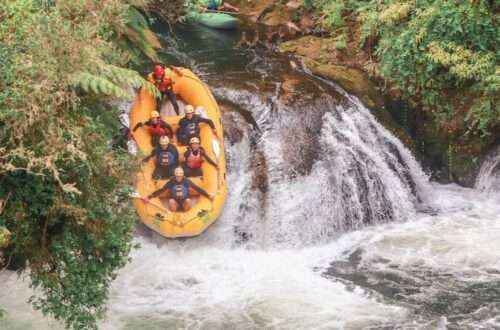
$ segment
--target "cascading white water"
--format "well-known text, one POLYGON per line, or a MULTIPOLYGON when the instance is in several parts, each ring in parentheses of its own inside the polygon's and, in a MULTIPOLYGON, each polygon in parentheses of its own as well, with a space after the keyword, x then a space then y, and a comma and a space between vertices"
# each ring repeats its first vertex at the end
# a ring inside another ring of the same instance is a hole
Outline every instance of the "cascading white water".
POLYGON ((221 88, 216 90, 216 95, 221 99, 226 99, 252 112, 263 133, 258 139, 258 144, 265 156, 269 189, 265 196, 267 202, 257 225, 253 218, 242 218, 240 227, 258 241, 257 245, 269 247, 286 246, 300 247, 327 241, 342 232, 363 227, 368 224, 407 220, 415 215, 416 206, 425 195, 427 178, 409 151, 377 121, 365 107, 356 99, 340 105, 331 95, 322 95, 321 99, 311 104, 300 104, 300 113, 291 105, 279 104, 272 105, 251 92, 221 88), (303 165, 302 159, 309 159, 312 164, 307 174, 297 173, 303 165), (273 107, 279 107, 279 116, 273 111, 273 107))
POLYGON ((481 191, 486 192, 492 193, 500 191, 500 147, 497 147, 485 158, 483 162, 478 175, 476 179, 475 188, 481 191))

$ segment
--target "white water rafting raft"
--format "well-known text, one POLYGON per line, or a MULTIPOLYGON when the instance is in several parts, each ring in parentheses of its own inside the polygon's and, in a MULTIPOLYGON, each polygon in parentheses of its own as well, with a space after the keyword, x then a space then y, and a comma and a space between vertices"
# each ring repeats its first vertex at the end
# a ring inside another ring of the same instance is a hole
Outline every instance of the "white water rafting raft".
MULTIPOLYGON (((205 116, 213 121, 219 138, 216 137, 208 125, 200 125, 201 146, 205 149, 209 157, 217 162, 219 169, 217 169, 206 162, 202 165, 203 177, 189 179, 215 198, 212 201, 190 189, 190 195, 194 201, 192 208, 185 212, 171 212, 168 208, 167 199, 170 193, 166 192, 158 197, 150 199, 147 203, 137 197, 134 202, 143 223, 150 228, 163 236, 168 238, 197 236, 215 222, 222 212, 227 197, 226 164, 224 153, 223 131, 220 110, 213 96, 208 88, 194 73, 187 69, 181 68, 182 76, 169 72, 174 83, 174 91, 180 98, 180 104, 189 104, 195 107, 203 107, 205 116)), ((148 121, 150 113, 156 109, 156 99, 143 87, 135 99, 130 116, 130 127, 135 127, 136 123, 148 121)), ((138 174, 136 188, 138 196, 145 197, 164 186, 167 180, 153 180, 152 175, 155 168, 155 160, 149 160, 138 174)), ((134 137, 140 151, 145 155, 149 155, 153 148, 149 131, 144 125, 135 132, 134 137)), ((178 122, 182 118, 171 111, 165 111, 165 106, 161 112, 163 120, 170 124, 174 130, 178 128, 178 122)), ((179 152, 180 162, 184 161, 183 156, 187 147, 182 145, 176 145, 179 152)), ((183 111, 183 107, 181 106, 181 116, 183 111)))

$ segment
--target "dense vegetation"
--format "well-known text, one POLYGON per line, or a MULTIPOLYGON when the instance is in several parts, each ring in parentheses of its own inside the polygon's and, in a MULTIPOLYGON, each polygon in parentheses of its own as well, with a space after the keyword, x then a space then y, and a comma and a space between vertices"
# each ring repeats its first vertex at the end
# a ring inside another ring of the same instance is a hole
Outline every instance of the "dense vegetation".
POLYGON ((303 0, 307 7, 316 9, 321 13, 319 20, 323 28, 332 30, 341 35, 348 34, 346 20, 353 17, 359 24, 361 48, 367 40, 376 40, 372 43, 378 61, 377 74, 397 88, 414 106, 433 114, 441 125, 451 132, 464 133, 463 129, 466 125, 469 133, 487 135, 500 126, 500 29, 498 23, 499 2, 482 0, 460 1, 432 0, 303 0), (450 119, 458 116, 461 121, 465 120, 467 125, 460 124, 450 125, 450 119))
POLYGON ((32 300, 34 307, 77 329, 94 329, 98 318, 102 316, 110 282, 125 263, 132 244, 133 214, 128 197, 131 166, 126 154, 112 150, 108 141, 118 126, 116 119, 117 98, 130 95, 132 87, 144 86, 155 89, 134 71, 124 68, 140 54, 145 54, 154 60, 156 56, 154 48, 160 46, 139 11, 148 4, 140 0, 57 0, 15 0, 0 3, 0 119, 0 257, 6 265, 13 261, 13 256, 27 262, 26 271, 38 293, 32 300))

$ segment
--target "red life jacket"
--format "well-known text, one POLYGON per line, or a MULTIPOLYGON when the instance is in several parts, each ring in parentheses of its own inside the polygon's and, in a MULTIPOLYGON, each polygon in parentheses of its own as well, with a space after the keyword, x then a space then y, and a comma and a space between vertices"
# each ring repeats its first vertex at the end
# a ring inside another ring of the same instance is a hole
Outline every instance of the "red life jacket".
POLYGON ((162 121, 158 120, 157 124, 153 124, 149 125, 149 130, 151 135, 158 136, 160 136, 167 135, 166 129, 162 128, 161 126, 161 122, 162 121))
POLYGON ((196 169, 201 168, 202 165, 204 160, 203 159, 201 149, 198 150, 198 154, 196 155, 194 154, 192 149, 189 150, 188 159, 187 157, 186 163, 189 168, 196 169))
POLYGON ((173 82, 170 78, 164 76, 161 82, 156 82, 156 85, 159 90, 163 93, 172 88, 173 82))

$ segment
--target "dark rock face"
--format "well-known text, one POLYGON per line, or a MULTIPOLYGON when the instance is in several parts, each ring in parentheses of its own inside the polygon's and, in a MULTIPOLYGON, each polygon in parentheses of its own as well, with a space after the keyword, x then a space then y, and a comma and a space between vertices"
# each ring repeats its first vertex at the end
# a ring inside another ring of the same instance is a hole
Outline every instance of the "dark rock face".
POLYGON ((241 142, 244 136, 244 132, 241 128, 242 124, 241 121, 242 121, 241 117, 237 113, 231 112, 224 112, 223 114, 224 132, 224 136, 231 145, 241 142))

